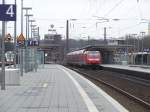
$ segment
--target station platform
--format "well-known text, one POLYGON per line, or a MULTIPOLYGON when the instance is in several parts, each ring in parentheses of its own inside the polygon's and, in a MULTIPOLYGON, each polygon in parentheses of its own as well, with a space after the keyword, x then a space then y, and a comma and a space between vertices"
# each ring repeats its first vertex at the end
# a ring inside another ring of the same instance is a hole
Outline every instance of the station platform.
POLYGON ((21 76, 21 81, 20 86, 7 86, 5 91, 0 90, 0 112, 129 112, 125 108, 99 88, 91 82, 83 77, 77 73, 71 70, 60 65, 52 64, 50 65, 45 65, 44 68, 38 69, 38 72, 34 72, 26 73, 22 78, 21 76))
POLYGON ((133 71, 146 73, 150 73, 150 66, 140 65, 126 65, 112 64, 103 64, 100 66, 106 67, 120 69, 133 71))

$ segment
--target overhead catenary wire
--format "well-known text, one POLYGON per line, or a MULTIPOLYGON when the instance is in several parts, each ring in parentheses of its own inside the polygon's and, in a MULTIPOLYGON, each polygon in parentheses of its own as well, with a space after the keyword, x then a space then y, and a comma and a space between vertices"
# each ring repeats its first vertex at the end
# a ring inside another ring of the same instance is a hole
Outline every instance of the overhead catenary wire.
POLYGON ((124 0, 121 0, 115 4, 104 16, 105 18, 107 16, 114 11, 117 7, 121 5, 124 0))
POLYGON ((143 19, 143 15, 140 5, 139 0, 137 0, 137 6, 139 14, 139 18, 142 19, 143 19))
POLYGON ((121 32, 128 30, 130 30, 140 26, 142 23, 137 23, 137 24, 127 27, 120 29, 121 32))

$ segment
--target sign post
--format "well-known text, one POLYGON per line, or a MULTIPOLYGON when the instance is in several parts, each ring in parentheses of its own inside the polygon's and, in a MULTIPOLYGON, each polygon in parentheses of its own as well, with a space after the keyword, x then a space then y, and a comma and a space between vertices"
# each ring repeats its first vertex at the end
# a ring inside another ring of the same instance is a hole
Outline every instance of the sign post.
POLYGON ((38 65, 37 60, 37 48, 39 45, 39 40, 27 40, 26 43, 27 41, 27 46, 31 48, 33 51, 34 49, 34 55, 31 56, 33 56, 32 58, 33 60, 32 59, 33 63, 33 66, 35 70, 36 73, 37 71, 38 66, 37 63, 38 65))
POLYGON ((5 27, 6 29, 5 21, 16 21, 16 5, 12 4, 7 4, 6 6, 5 1, 6 0, 2 0, 2 4, 0 6, 0 21, 2 21, 2 40, 1 44, 2 52, 1 50, 2 57, 1 61, 2 59, 2 69, 0 80, 1 78, 1 90, 5 90, 5 46, 4 42, 5 34, 5 27))
POLYGON ((25 38, 22 33, 21 33, 19 37, 17 39, 17 46, 21 49, 21 53, 20 64, 20 68, 21 76, 23 76, 23 49, 25 46, 25 38))

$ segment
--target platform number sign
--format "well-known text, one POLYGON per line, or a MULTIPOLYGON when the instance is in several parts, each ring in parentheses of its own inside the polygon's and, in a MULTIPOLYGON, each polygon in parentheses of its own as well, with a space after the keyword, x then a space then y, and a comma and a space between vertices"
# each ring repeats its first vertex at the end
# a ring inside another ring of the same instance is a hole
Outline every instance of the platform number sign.
POLYGON ((0 20, 3 21, 16 21, 16 5, 12 4, 1 4, 0 7, 0 20))
POLYGON ((7 10, 6 13, 8 15, 10 15, 10 17, 14 17, 14 14, 13 5, 10 5, 7 10))

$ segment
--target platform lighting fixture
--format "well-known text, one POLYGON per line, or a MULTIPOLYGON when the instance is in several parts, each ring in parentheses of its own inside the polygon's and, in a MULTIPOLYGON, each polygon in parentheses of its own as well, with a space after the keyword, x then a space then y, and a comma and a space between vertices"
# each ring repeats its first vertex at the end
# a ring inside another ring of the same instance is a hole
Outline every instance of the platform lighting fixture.
POLYGON ((29 26, 35 27, 38 26, 34 24, 32 25, 29 26))
POLYGON ((61 28, 65 28, 63 27, 58 27, 61 28))
POLYGON ((116 21, 120 21, 120 19, 116 18, 110 20, 116 21))
POLYGON ((26 30, 27 28, 26 32, 26 36, 28 40, 29 38, 29 17, 32 17, 34 15, 32 14, 24 14, 26 15, 23 15, 27 17, 26 22, 26 30))
POLYGON ((30 27, 34 27, 33 28, 37 26, 38 25, 30 25, 30 27))
MULTIPOLYGON (((32 10, 32 8, 31 7, 23 7, 23 0, 22 0, 22 3, 21 4, 22 4, 22 11, 21 11, 21 33, 23 33, 23 10, 25 10, 26 11, 26 15, 27 15, 29 10, 32 10)), ((28 19, 27 16, 26 16, 26 25, 27 25, 27 20, 28 19)), ((26 28, 28 28, 26 27, 26 28)), ((26 29, 27 30, 27 29, 26 29)), ((26 35, 27 36, 27 35, 26 35)))
POLYGON ((24 7, 21 9, 26 10, 32 10, 32 8, 30 7, 24 7))
POLYGON ((31 29, 31 40, 32 38, 32 23, 37 21, 34 20, 29 20, 27 21, 31 23, 31 27, 30 25, 31 29))
POLYGON ((84 26, 82 27, 80 28, 88 28, 84 26))
POLYGON ((25 14, 24 16, 30 17, 34 15, 32 14, 25 14))
POLYGON ((79 19, 77 19, 69 19, 69 21, 75 21, 79 19))
MULTIPOLYGON (((25 8, 26 10, 26 15, 25 13, 26 19, 26 40, 30 39, 29 38, 29 17, 33 16, 33 14, 28 14, 28 9, 33 9, 31 8, 25 8)), ((29 70, 29 66, 28 57, 26 57, 27 55, 27 48, 26 46, 25 53, 25 72, 28 72, 29 70)))
POLYGON ((36 22, 36 20, 29 20, 29 22, 36 22))
POLYGON ((117 18, 108 18, 96 16, 91 16, 97 18, 97 20, 108 20, 119 21, 121 19, 117 18))

